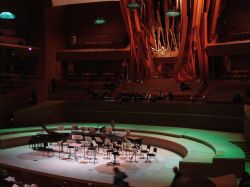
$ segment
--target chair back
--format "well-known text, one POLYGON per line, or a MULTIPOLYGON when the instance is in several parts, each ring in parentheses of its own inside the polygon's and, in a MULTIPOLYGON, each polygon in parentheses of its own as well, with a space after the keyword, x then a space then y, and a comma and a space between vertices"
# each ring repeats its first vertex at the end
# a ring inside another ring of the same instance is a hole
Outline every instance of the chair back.
POLYGON ((83 146, 87 147, 88 146, 91 144, 87 141, 80 141, 82 145, 83 146))
POLYGON ((89 142, 93 141, 91 140, 93 139, 89 136, 85 136, 85 140, 89 142))
POLYGON ((111 133, 112 131, 112 127, 105 127, 105 132, 107 133, 111 133))
POLYGON ((59 130, 64 130, 64 126, 62 125, 60 125, 56 128, 59 130))
POLYGON ((111 145, 112 144, 109 138, 105 138, 104 143, 106 145, 111 145))
POLYGON ((103 142, 101 138, 99 137, 95 137, 96 142, 101 143, 103 142))
POLYGON ((96 132, 96 129, 93 127, 89 127, 88 129, 90 133, 92 133, 96 132))
POLYGON ((76 124, 72 124, 72 130, 78 130, 78 125, 76 124))
POLYGON ((81 127, 81 130, 84 132, 89 132, 88 129, 88 127, 81 127))
POLYGON ((67 140, 68 145, 69 144, 73 143, 73 140, 67 140))
POLYGON ((72 135, 72 140, 79 141, 83 140, 83 136, 81 135, 72 135))

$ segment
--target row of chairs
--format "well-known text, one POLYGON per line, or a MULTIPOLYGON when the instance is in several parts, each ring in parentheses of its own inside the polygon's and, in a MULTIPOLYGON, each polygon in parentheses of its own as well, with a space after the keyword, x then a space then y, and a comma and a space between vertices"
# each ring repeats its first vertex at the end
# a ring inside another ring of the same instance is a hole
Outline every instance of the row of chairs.
POLYGON ((137 152, 140 152, 141 158, 145 160, 145 155, 147 155, 145 163, 146 162, 150 162, 151 158, 155 160, 156 161, 158 161, 156 157, 157 152, 157 148, 155 146, 151 151, 151 145, 147 145, 147 146, 144 150, 142 146, 143 145, 138 145, 135 147, 128 144, 128 142, 117 141, 112 143, 110 139, 105 137, 104 141, 99 137, 98 136, 93 138, 89 136, 76 135, 72 135, 72 139, 69 140, 68 139, 66 143, 61 142, 63 141, 58 142, 59 150, 59 157, 61 152, 63 152, 63 146, 67 147, 67 152, 69 156, 70 157, 72 153, 72 149, 73 149, 75 154, 75 159, 76 157, 76 152, 78 148, 84 148, 84 158, 85 156, 85 150, 87 155, 90 152, 94 153, 94 151, 98 152, 100 148, 104 148, 102 149, 106 151, 107 158, 110 159, 110 155, 113 154, 114 156, 114 164, 117 163, 116 158, 120 155, 119 152, 121 151, 125 151, 127 156, 129 152, 129 158, 136 157, 137 152))

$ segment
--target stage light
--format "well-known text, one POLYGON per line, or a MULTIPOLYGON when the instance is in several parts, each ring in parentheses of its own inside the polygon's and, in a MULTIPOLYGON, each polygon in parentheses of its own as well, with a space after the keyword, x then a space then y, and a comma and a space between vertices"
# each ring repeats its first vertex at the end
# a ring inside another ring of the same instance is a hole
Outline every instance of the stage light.
POLYGON ((128 8, 132 10, 137 9, 141 6, 137 3, 129 3, 128 6, 128 8))
POLYGON ((180 12, 176 10, 171 9, 165 13, 165 15, 171 17, 175 17, 180 15, 180 12))
POLYGON ((106 20, 102 18, 97 18, 96 20, 95 18, 94 24, 98 25, 102 25, 106 23, 106 20))
POLYGON ((6 20, 15 19, 16 16, 12 13, 10 12, 1 12, 0 14, 0 18, 3 19, 8 19, 6 20))
POLYGON ((28 50, 31 51, 32 49, 33 48, 29 47, 28 50))

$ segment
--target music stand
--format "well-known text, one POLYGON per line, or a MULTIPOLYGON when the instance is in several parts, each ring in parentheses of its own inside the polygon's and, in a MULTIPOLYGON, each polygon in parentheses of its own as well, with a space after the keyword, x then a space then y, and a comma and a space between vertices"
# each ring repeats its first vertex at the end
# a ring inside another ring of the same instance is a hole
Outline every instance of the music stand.
POLYGON ((94 164, 98 162, 95 161, 99 159, 96 158, 96 154, 98 147, 98 145, 95 140, 93 140, 91 141, 93 148, 94 162, 94 164))
POLYGON ((86 157, 86 147, 90 146, 89 145, 89 142, 87 141, 81 141, 81 147, 83 147, 84 151, 84 156, 82 157, 87 158, 89 157, 86 157))

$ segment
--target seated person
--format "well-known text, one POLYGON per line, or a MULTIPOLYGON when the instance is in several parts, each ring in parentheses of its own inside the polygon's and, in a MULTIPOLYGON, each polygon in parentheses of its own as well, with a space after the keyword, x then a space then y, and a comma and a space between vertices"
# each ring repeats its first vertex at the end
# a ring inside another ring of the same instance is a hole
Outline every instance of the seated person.
POLYGON ((169 91, 167 96, 167 100, 170 101, 170 100, 174 100, 174 96, 172 92, 170 91, 169 91))
POLYGON ((163 100, 164 99, 164 95, 163 95, 162 91, 160 91, 158 96, 157 97, 158 100, 163 100))
POLYGON ((172 182, 170 187, 216 187, 216 185, 209 179, 204 177, 192 175, 182 175, 172 182))
POLYGON ((250 97, 250 88, 248 88, 245 92, 245 96, 250 97))
POLYGON ((183 82, 182 81, 180 86, 181 90, 190 90, 190 89, 189 85, 183 82))
POLYGON ((248 173, 246 172, 244 172, 241 181, 240 179, 239 187, 246 187, 250 186, 250 177, 248 173))
POLYGON ((240 94, 235 94, 232 99, 232 100, 234 103, 238 103, 242 102, 242 98, 240 94))
POLYGON ((147 91, 146 95, 145 95, 144 99, 148 99, 147 100, 151 99, 151 95, 150 91, 147 91))

